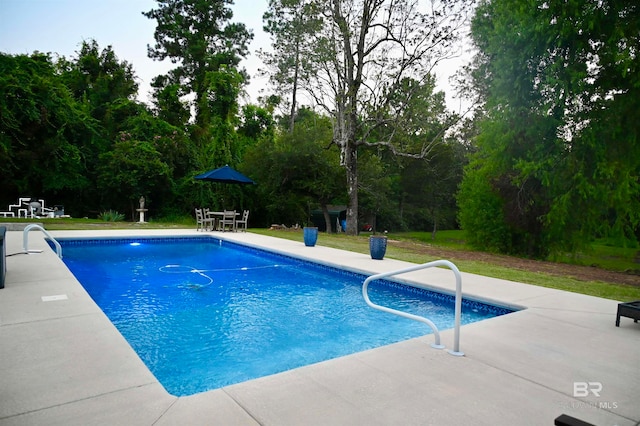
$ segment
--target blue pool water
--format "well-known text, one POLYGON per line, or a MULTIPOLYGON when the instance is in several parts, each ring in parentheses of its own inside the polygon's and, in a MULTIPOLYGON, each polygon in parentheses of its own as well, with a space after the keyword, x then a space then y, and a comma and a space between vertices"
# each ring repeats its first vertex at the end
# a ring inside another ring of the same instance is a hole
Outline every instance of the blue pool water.
MULTIPOLYGON (((61 240, 65 263, 166 389, 175 396, 189 395, 431 333, 427 325, 372 309, 365 304, 361 291, 364 276, 206 237, 189 238, 88 240, 61 240)), ((441 330, 454 327, 454 299, 450 296, 379 280, 370 285, 370 297, 373 302, 427 317, 441 330)), ((468 323, 512 312, 503 308, 465 300, 462 311, 462 324, 468 323)))

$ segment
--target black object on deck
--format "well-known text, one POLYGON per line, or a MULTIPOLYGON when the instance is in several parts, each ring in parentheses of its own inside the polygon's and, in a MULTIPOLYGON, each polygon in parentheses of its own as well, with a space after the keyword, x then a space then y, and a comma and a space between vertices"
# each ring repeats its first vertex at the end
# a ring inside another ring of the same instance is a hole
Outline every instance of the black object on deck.
POLYGON ((563 414, 555 419, 554 424, 556 426, 594 426, 594 425, 564 414, 563 414))
POLYGON ((6 226, 0 226, 0 253, 1 257, 0 264, 0 289, 4 287, 6 272, 6 246, 5 242, 6 230, 6 226))
POLYGON ((640 301, 633 301, 635 302, 620 303, 618 306, 616 320, 616 326, 619 327, 620 321, 620 317, 622 316, 634 319, 633 321, 637 323, 640 318, 640 301))

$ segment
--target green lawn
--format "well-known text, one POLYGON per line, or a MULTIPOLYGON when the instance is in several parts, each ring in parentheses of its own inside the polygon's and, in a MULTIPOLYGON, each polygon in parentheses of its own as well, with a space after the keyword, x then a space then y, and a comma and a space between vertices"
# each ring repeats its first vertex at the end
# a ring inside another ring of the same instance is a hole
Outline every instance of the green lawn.
MULTIPOLYGON (((571 254, 557 255, 551 260, 556 262, 586 266, 591 266, 614 271, 640 274, 640 252, 638 246, 628 247, 623 247, 605 239, 594 241, 589 249, 575 254, 571 254)), ((456 230, 438 231, 435 239, 432 239, 431 233, 419 232, 412 232, 393 234, 394 238, 403 239, 410 239, 428 244, 454 249, 467 250, 473 250, 466 245, 464 231, 456 230)))
POLYGON ((625 247, 615 246, 604 240, 597 240, 591 246, 589 250, 572 255, 569 254, 558 256, 555 261, 588 266, 592 266, 609 270, 640 274, 640 253, 637 247, 625 247))
MULTIPOLYGON (((560 277, 543 273, 518 270, 485 262, 473 261, 460 261, 456 260, 455 264, 462 271, 481 275, 574 292, 621 301, 640 300, 640 287, 596 281, 583 281, 568 277, 560 277)), ((431 233, 394 233, 388 235, 395 240, 409 240, 456 250, 470 250, 465 244, 462 231, 439 231, 435 240, 431 239, 431 233)), ((350 251, 368 254, 368 236, 364 235, 352 237, 341 234, 326 234, 322 233, 318 240, 318 245, 342 249, 350 251)), ((407 249, 399 249, 395 247, 389 246, 387 252, 387 257, 414 263, 424 263, 438 259, 407 249)), ((302 241, 302 231, 275 231, 264 229, 252 229, 251 232, 281 238, 302 241)), ((623 263, 632 261, 632 257, 625 251, 627 257, 618 261, 623 263)))

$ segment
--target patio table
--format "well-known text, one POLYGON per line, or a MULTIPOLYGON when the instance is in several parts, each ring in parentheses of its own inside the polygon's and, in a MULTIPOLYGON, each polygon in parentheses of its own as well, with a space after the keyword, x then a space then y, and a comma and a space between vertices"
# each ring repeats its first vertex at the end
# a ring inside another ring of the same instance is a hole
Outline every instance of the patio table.
MULTIPOLYGON (((217 226, 220 220, 225 216, 225 212, 223 211, 208 211, 208 216, 213 219, 213 230, 217 229, 217 226)), ((236 217, 240 215, 239 211, 234 213, 236 217)), ((233 228, 233 231, 235 231, 235 222, 233 228)))

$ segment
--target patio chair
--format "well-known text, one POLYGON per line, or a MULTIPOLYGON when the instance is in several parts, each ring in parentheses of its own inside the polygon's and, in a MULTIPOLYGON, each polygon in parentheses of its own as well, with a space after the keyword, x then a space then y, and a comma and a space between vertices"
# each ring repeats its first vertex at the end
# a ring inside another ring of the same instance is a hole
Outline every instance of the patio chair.
POLYGON ((235 220, 236 214, 235 210, 231 211, 224 210, 222 217, 218 221, 217 231, 226 231, 227 229, 231 231, 235 231, 235 225, 236 221, 235 220))
POLYGON ((236 231, 241 228, 244 232, 246 232, 248 223, 249 210, 244 210, 241 219, 236 220, 235 225, 236 231))
POLYGON ((205 210, 196 208, 195 210, 197 226, 197 231, 208 231, 213 229, 214 225, 214 219, 205 214, 205 210))
POLYGON ((196 230, 199 231, 204 230, 203 213, 202 209, 195 208, 195 212, 196 222, 197 227, 196 230))
POLYGON ((204 208, 203 211, 203 219, 204 227, 208 230, 213 231, 215 228, 215 224, 216 220, 214 215, 211 214, 211 210, 208 208, 204 208))

